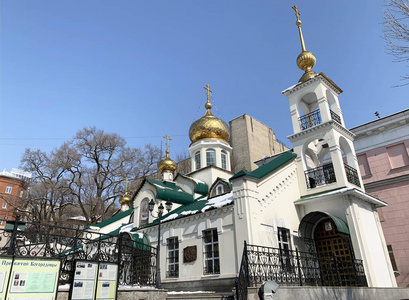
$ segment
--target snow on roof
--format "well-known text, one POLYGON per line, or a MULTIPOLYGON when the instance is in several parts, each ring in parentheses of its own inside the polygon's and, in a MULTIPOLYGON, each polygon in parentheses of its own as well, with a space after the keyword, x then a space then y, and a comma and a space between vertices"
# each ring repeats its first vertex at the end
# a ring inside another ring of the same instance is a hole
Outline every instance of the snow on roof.
POLYGON ((183 192, 183 190, 179 187, 175 185, 175 187, 168 187, 157 184, 153 182, 149 182, 156 187, 161 189, 174 190, 183 192))
POLYGON ((184 175, 185 176, 191 179, 196 183, 207 184, 203 181, 190 176, 184 175))
POLYGON ((224 206, 225 205, 230 204, 233 200, 233 192, 231 192, 226 194, 210 199, 205 207, 203 207, 201 211, 204 212, 212 208, 219 208, 224 206))
POLYGON ((177 215, 179 214, 175 213, 170 215, 169 216, 162 220, 162 222, 163 222, 175 219, 179 216, 177 215))
POLYGON ((195 214, 199 211, 197 210, 190 210, 188 211, 184 211, 179 214, 186 216, 187 215, 189 215, 195 214))
POLYGON ((89 226, 88 228, 92 230, 98 231, 102 228, 95 226, 89 226))
POLYGON ((121 228, 119 232, 119 233, 126 232, 130 232, 133 228, 133 223, 126 225, 122 227, 121 228))
POLYGON ((71 217, 68 219, 73 220, 86 221, 86 218, 83 216, 78 216, 76 217, 71 217))

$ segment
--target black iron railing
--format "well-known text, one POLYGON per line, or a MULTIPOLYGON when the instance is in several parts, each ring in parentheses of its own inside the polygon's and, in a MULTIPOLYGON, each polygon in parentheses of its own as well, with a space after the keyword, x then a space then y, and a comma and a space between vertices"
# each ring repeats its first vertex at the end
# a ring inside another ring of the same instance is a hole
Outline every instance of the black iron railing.
POLYGON ((114 236, 83 230, 66 228, 33 222, 22 222, 17 219, 12 230, 0 229, 0 239, 2 247, 0 249, 0 255, 11 255, 15 257, 42 257, 57 258, 61 259, 61 270, 58 283, 63 284, 73 281, 74 263, 75 260, 85 260, 118 263, 119 269, 119 284, 128 284, 155 285, 155 266, 156 248, 134 241, 126 234, 122 234, 118 236, 114 236))
POLYGON ((348 182, 349 182, 359 187, 361 187, 359 178, 357 170, 346 164, 344 164, 345 168, 346 175, 348 182))
POLYGON ((319 259, 316 253, 293 251, 286 251, 284 258, 279 248, 266 247, 264 246, 250 245, 245 243, 240 271, 236 284, 237 299, 247 299, 247 286, 257 286, 266 281, 275 280, 279 285, 292 286, 367 286, 362 260, 348 260, 344 258, 334 257, 319 259))
MULTIPOLYGON (((322 123, 322 121, 319 108, 313 112, 305 115, 299 118, 300 125, 302 130, 318 125, 322 123)), ((340 116, 334 112, 330 109, 330 113, 332 120, 336 121, 337 123, 342 124, 340 116)))
POLYGON ((303 131, 304 130, 314 126, 322 123, 322 122, 319 109, 315 111, 307 114, 299 118, 300 125, 303 131))
POLYGON ((330 111, 330 112, 332 120, 333 120, 342 125, 340 116, 331 110, 330 111))
MULTIPOLYGON (((315 188, 315 187, 336 182, 335 172, 334 171, 333 164, 328 164, 323 166, 305 171, 306 180, 308 189, 315 188)), ((361 186, 357 170, 346 164, 344 164, 347 180, 351 183, 359 187, 361 186)))
POLYGON ((249 273, 248 259, 247 250, 247 245, 245 240, 241 264, 238 278, 236 280, 236 299, 239 300, 247 300, 247 295, 248 287, 250 286, 249 273))
POLYGON ((336 182, 335 172, 334 171, 333 164, 328 164, 323 166, 305 171, 306 180, 308 189, 314 188, 318 186, 319 186, 336 182))

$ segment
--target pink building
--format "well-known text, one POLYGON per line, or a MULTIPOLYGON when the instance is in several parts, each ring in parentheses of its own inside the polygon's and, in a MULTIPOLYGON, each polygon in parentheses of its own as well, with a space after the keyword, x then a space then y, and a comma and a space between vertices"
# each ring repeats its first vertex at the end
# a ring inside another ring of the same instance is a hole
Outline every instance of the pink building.
POLYGON ((366 192, 388 203, 387 207, 378 209, 379 218, 383 229, 388 250, 397 282, 399 287, 409 287, 409 154, 409 108, 395 114, 387 116, 351 129, 356 136, 354 143, 364 185, 366 192))

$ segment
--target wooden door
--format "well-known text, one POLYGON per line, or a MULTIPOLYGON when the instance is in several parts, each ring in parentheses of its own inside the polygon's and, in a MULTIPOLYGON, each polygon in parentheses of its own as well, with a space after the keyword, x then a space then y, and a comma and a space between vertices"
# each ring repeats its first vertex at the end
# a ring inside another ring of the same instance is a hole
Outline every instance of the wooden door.
POLYGON ((349 240, 349 236, 341 236, 337 233, 336 226, 332 219, 328 218, 319 222, 316 227, 314 233, 314 237, 319 261, 320 265, 321 277, 323 285, 334 286, 356 286, 356 279, 352 253, 349 240))

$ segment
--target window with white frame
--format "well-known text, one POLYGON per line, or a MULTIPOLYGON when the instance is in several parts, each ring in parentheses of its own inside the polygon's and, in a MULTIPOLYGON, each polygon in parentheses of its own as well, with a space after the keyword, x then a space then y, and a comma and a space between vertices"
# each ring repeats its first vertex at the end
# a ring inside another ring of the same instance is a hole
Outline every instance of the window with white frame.
POLYGON ((22 189, 20 192, 20 198, 24 197, 23 196, 24 192, 22 189))
POLYGON ((203 231, 203 241, 204 263, 204 269, 203 271, 204 275, 216 274, 220 274, 220 267, 219 250, 219 246, 217 229, 211 229, 203 231))
POLYGON ((285 228, 278 227, 278 241, 280 253, 280 260, 283 270, 287 271, 291 269, 291 246, 290 233, 289 229, 285 228))
POLYGON ((8 208, 7 207, 7 203, 5 202, 3 202, 2 207, 4 209, 8 208))
POLYGON ((227 169, 227 155, 225 151, 223 149, 221 152, 221 161, 222 167, 223 169, 227 169))
POLYGON ((9 184, 6 188, 5 193, 11 194, 12 188, 11 184, 10 186, 9 184))
POLYGON ((168 263, 167 278, 178 278, 179 276, 179 246, 178 237, 172 237, 167 239, 167 252, 168 256, 167 259, 168 263))
POLYGON ((198 170, 201 168, 201 160, 200 151, 197 151, 195 154, 195 169, 198 170))
POLYGON ((207 150, 206 151, 206 166, 215 165, 216 165, 216 153, 214 149, 209 149, 207 150))

